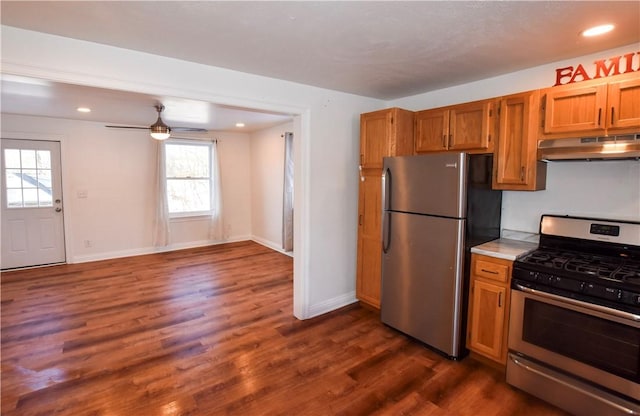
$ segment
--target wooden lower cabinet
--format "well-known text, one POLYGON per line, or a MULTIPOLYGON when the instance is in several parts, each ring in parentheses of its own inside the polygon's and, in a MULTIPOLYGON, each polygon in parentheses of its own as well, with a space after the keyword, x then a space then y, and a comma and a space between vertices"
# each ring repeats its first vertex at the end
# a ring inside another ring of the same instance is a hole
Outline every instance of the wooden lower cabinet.
POLYGON ((506 366, 507 350, 507 343, 510 297, 510 280, 513 261, 475 254, 472 254, 471 265, 468 330, 467 331, 467 348, 474 352, 506 366))
POLYGON ((381 234, 381 225, 382 203, 381 199, 382 171, 378 169, 362 169, 359 191, 359 200, 357 264, 356 297, 361 301, 376 308, 380 308, 381 276, 382 249, 381 234))

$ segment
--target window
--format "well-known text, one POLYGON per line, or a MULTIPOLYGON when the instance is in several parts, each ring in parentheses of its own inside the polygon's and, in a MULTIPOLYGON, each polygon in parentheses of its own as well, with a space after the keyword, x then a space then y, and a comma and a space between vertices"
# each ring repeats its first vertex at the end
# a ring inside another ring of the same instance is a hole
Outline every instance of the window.
POLYGON ((212 208, 212 143, 206 143, 183 141, 165 142, 165 171, 168 206, 169 213, 171 217, 210 215, 212 208))
POLYGON ((7 208, 23 208, 50 207, 53 205, 52 201, 51 178, 51 153, 47 150, 17 149, 5 149, 4 156, 5 160, 6 196, 7 208))

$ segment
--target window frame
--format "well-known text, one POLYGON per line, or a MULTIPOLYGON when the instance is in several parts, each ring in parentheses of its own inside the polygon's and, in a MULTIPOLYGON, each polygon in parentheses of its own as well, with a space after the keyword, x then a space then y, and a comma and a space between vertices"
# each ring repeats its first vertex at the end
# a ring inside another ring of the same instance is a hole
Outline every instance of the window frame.
POLYGON ((164 147, 164 161, 163 178, 167 192, 165 196, 167 205, 167 212, 170 220, 191 219, 213 216, 213 209, 214 205, 213 196, 213 167, 212 152, 213 143, 210 141, 187 139, 177 138, 171 138, 161 143, 164 147), (204 177, 189 178, 169 177, 167 174, 167 145, 198 146, 207 148, 208 160, 208 165, 209 177, 204 177), (209 210, 199 211, 191 211, 171 212, 169 206, 168 182, 170 179, 187 180, 208 180, 209 184, 209 210))

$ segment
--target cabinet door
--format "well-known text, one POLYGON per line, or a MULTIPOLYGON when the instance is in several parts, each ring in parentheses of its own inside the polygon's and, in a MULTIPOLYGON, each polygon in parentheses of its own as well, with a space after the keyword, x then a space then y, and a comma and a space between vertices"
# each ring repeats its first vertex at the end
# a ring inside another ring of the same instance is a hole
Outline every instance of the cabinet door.
POLYGON ((455 106, 450 109, 449 130, 449 138, 448 149, 455 150, 488 149, 492 127, 491 119, 493 102, 490 99, 485 101, 474 102, 455 106))
POLYGON ((363 114, 361 115, 360 126, 360 164, 362 168, 382 168, 383 157, 388 156, 390 152, 389 149, 392 138, 392 119, 393 113, 390 109, 363 114))
POLYGON ((422 111, 415 113, 415 149, 416 153, 448 150, 447 146, 449 131, 449 111, 445 109, 435 109, 422 111))
POLYGON ((513 95, 501 98, 498 107, 498 130, 494 166, 495 171, 493 189, 521 190, 537 190, 544 189, 546 180, 546 164, 537 162, 536 158, 537 144, 537 126, 539 103, 539 91, 533 91, 525 93, 513 95))
POLYGON ((637 128, 640 127, 640 77, 611 83, 608 86, 608 106, 607 123, 611 131, 619 129, 637 128))
POLYGON ((503 354, 504 328, 506 313, 506 303, 507 289, 503 286, 496 285, 474 278, 472 286, 472 300, 470 325, 469 334, 469 348, 488 357, 501 362, 503 361, 503 354))
POLYGON ((356 294, 358 299, 375 307, 379 308, 380 304, 381 269, 381 210, 381 188, 382 182, 381 171, 377 170, 363 171, 359 189, 358 245, 356 294))
POLYGON ((605 83, 599 84, 590 83, 586 86, 579 87, 574 84, 561 87, 554 87, 546 90, 544 134, 587 132, 593 134, 602 134, 605 130, 607 87, 605 83))

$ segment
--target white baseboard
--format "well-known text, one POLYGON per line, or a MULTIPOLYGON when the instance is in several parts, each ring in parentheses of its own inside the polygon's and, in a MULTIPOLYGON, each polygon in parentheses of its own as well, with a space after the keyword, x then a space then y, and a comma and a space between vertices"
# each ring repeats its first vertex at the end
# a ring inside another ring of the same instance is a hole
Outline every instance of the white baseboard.
POLYGON ((162 247, 148 247, 125 250, 97 253, 85 255, 74 256, 67 262, 72 264, 77 263, 81 263, 127 257, 166 252, 185 249, 243 241, 248 241, 252 240, 252 236, 236 236, 223 240, 225 241, 208 240, 204 240, 180 243, 172 244, 162 247))
POLYGON ((330 299, 324 301, 318 304, 312 305, 308 308, 307 313, 306 319, 312 318, 335 310, 348 305, 354 303, 358 301, 355 295, 355 290, 346 294, 330 299))
POLYGON ((250 239, 255 242, 271 249, 279 252, 288 256, 293 257, 293 252, 288 252, 284 251, 279 243, 267 240, 263 238, 254 235, 250 239))

